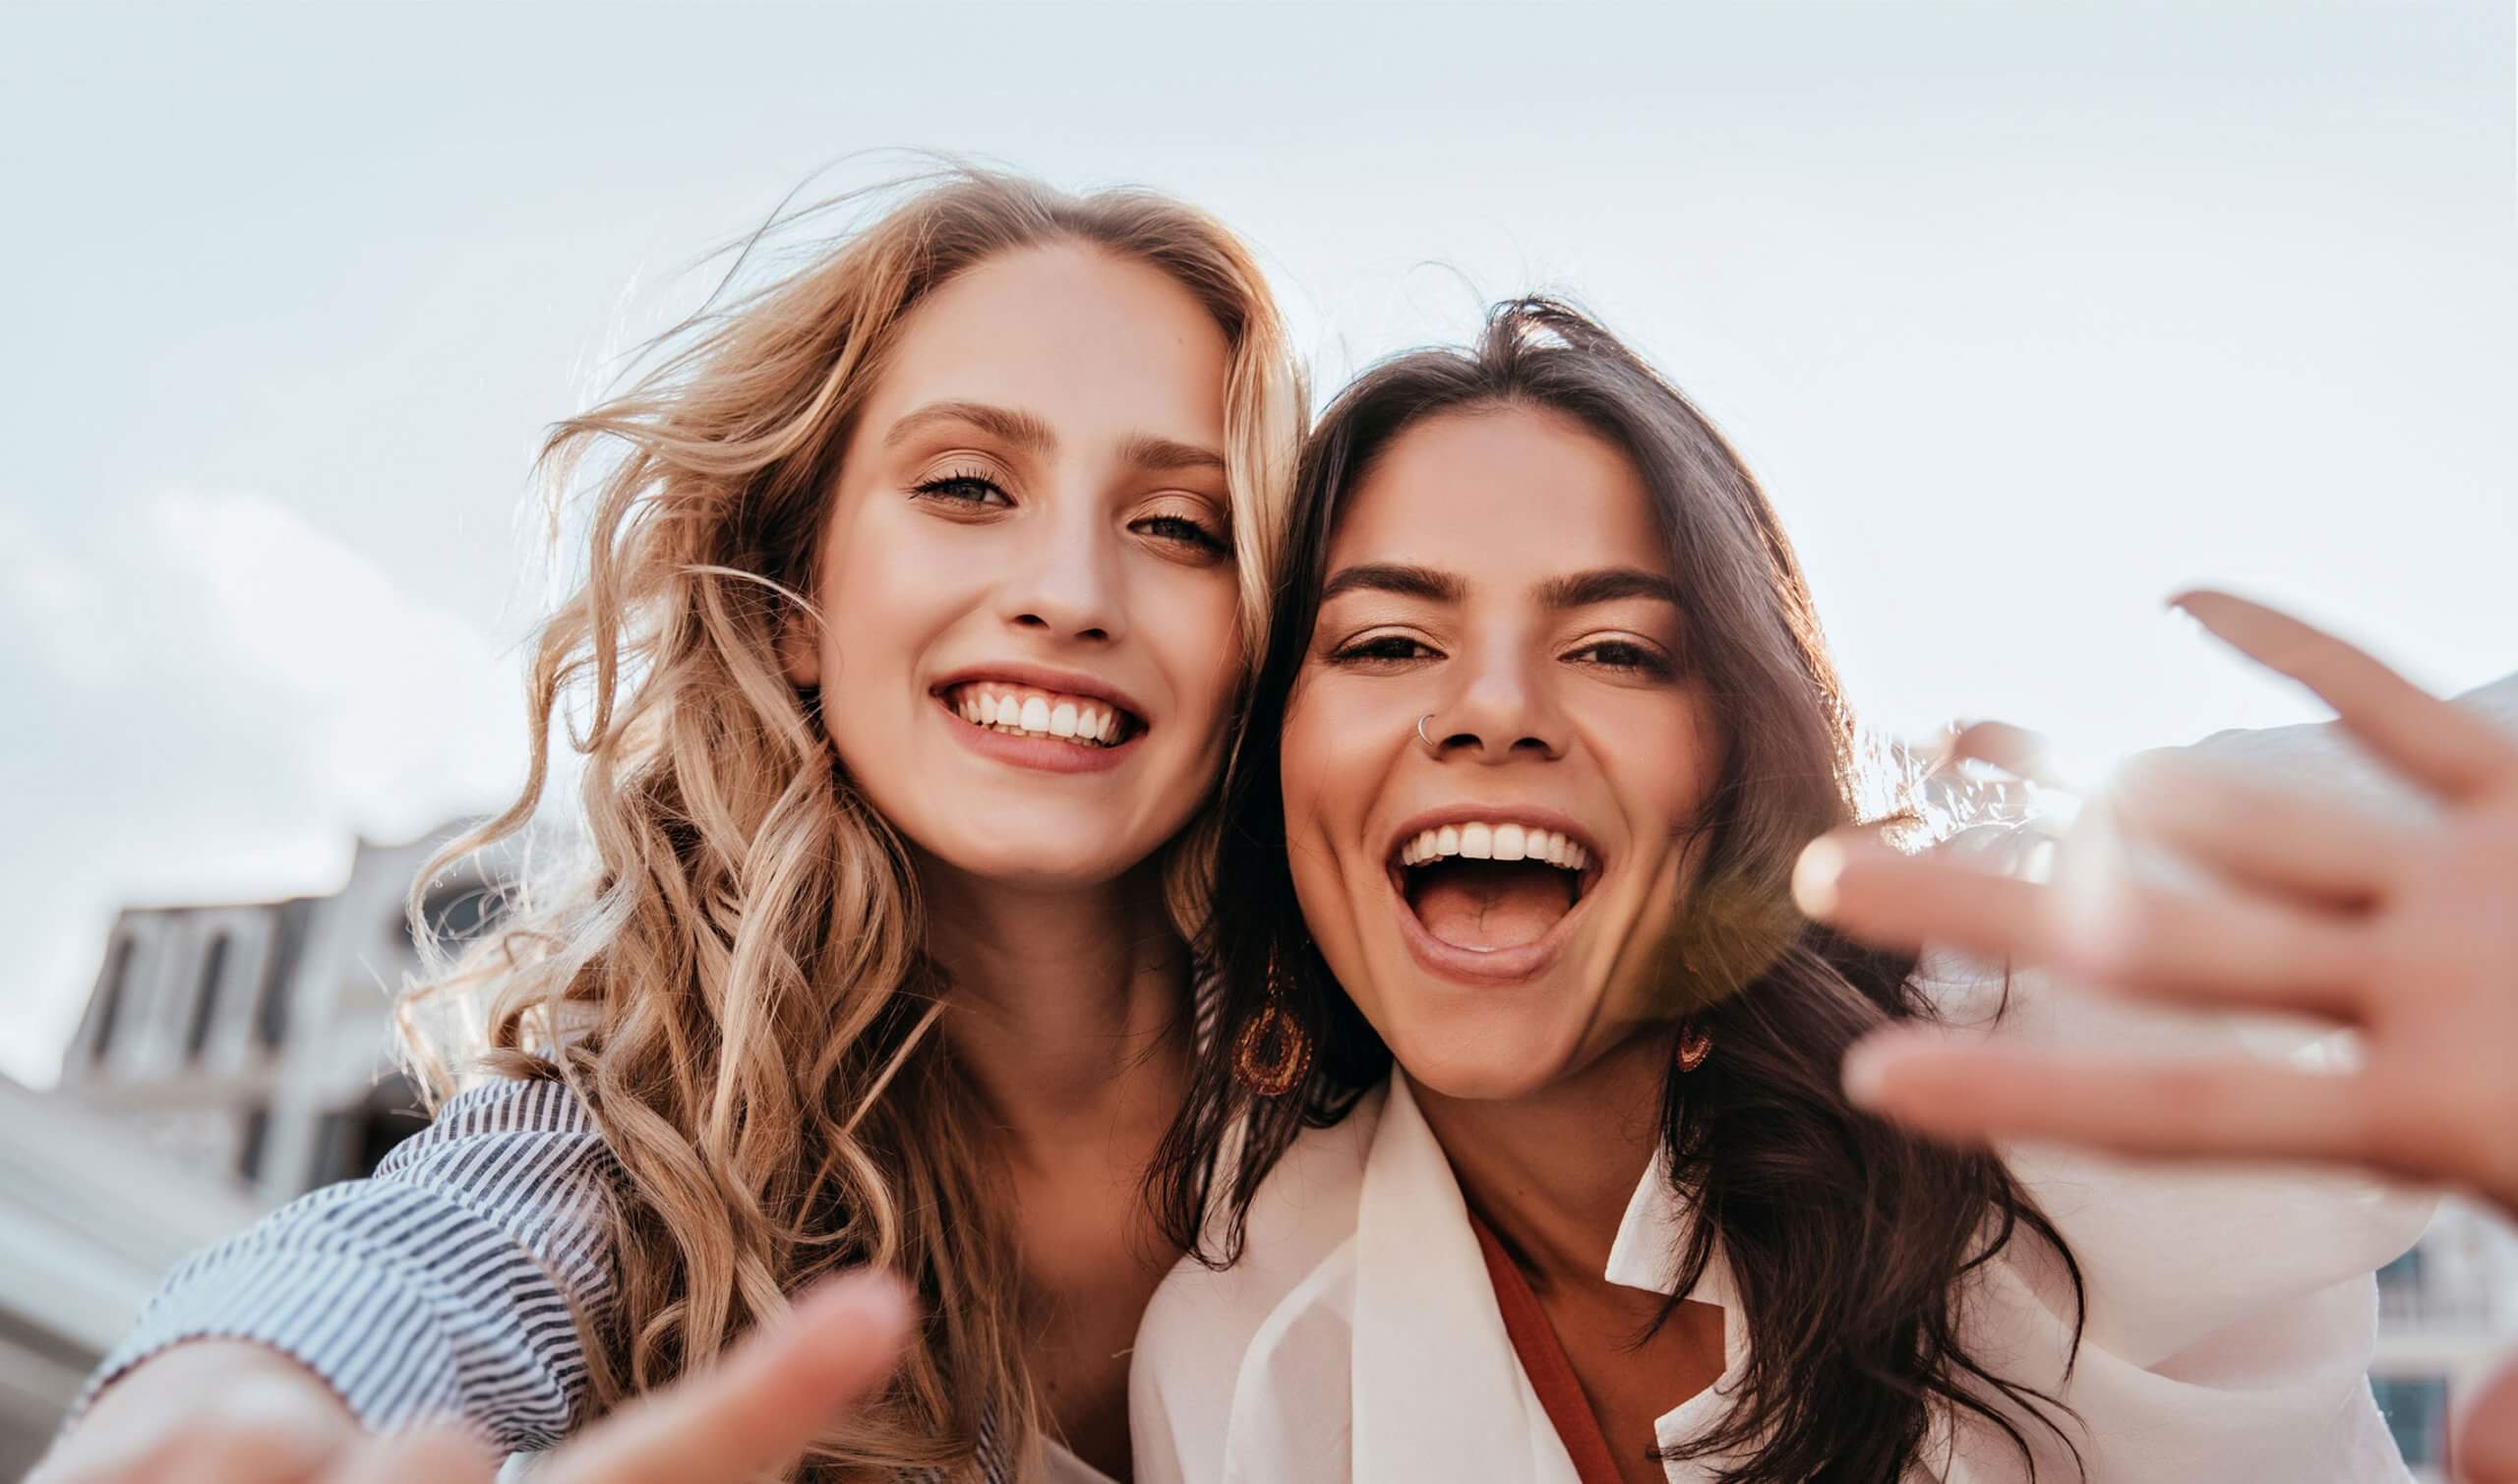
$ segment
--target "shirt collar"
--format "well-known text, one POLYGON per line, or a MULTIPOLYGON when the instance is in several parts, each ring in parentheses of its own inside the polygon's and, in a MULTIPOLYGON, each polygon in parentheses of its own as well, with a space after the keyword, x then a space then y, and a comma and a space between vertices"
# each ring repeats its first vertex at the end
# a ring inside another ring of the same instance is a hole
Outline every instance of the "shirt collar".
MULTIPOLYGON (((1612 1246, 1603 1276, 1612 1283, 1666 1295, 1676 1291, 1681 1248, 1691 1231, 1695 1207, 1672 1186, 1667 1147, 1657 1146, 1651 1163, 1632 1195, 1612 1246)), ((1718 1241, 1699 1280, 1685 1297, 1693 1301, 1713 1304, 1729 1313, 1738 1309, 1737 1293, 1718 1241)), ((1726 1317, 1726 1332, 1734 1322, 1726 1317)))

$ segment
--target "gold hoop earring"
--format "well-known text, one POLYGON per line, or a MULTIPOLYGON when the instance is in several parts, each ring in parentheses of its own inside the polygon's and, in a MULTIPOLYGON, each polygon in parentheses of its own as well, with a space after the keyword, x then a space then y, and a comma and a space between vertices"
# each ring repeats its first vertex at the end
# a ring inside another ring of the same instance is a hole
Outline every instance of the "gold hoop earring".
POLYGON ((1313 1053, 1310 1037, 1285 1007, 1281 989, 1282 978, 1273 953, 1268 968, 1267 1000, 1260 1013, 1243 1029, 1234 1041, 1233 1069, 1236 1079, 1253 1094, 1264 1098, 1283 1096, 1303 1080, 1310 1068, 1313 1053))
POLYGON ((1699 1069, 1709 1056, 1712 1049, 1711 1036, 1697 1025, 1694 1016, 1681 1020, 1675 1058, 1680 1074, 1692 1073, 1699 1069))

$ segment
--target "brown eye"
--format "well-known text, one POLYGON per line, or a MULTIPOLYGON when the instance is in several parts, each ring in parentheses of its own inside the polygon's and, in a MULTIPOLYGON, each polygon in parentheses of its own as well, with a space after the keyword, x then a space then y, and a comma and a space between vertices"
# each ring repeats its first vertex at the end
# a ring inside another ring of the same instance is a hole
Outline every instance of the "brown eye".
POLYGON ((1434 657, 1436 652, 1420 641, 1407 635, 1387 634, 1370 637, 1343 646, 1331 655, 1333 663, 1348 664, 1394 663, 1434 657))
POLYGON ((1587 662, 1612 669, 1667 680, 1675 675, 1675 666, 1657 650, 1637 642, 1625 640, 1604 640, 1576 651, 1576 657, 1589 657, 1587 662))

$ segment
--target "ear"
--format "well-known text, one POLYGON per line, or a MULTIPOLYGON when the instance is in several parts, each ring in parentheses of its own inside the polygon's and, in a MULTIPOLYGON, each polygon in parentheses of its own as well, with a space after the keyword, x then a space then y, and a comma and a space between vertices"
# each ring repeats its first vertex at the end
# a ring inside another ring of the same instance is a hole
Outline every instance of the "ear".
POLYGON ((801 687, 817 687, 822 680, 819 648, 820 626, 815 614, 790 605, 779 621, 775 647, 780 665, 791 683, 801 687))

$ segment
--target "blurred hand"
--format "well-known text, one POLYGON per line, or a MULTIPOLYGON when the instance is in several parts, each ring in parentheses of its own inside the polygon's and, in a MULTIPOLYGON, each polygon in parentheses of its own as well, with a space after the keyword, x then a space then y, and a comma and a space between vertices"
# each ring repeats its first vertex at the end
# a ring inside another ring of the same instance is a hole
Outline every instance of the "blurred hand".
MULTIPOLYGON (((1925 1027, 1893 1027, 1860 1041, 1844 1062, 1850 1098, 1921 1131, 1963 1141, 2006 1139, 2068 1143, 2155 1158, 2311 1159, 2467 1187, 2518 1218, 2518 741, 2418 688, 2359 649, 2280 613, 2222 593, 2196 592, 2177 601, 2218 637, 2316 691, 2375 757, 2438 805, 2430 819, 2394 819, 2312 791, 2283 788, 2182 757, 2148 759, 2093 808, 2132 846, 2163 849, 2197 873, 2198 883, 2172 885, 2128 870, 2123 856, 2075 851, 2068 837, 2052 884, 2006 879, 1931 854, 1911 858, 1846 831, 1805 851, 1794 891, 1806 912, 1867 940, 1913 949, 1931 942, 2056 971, 2072 983, 2200 1007, 2298 1012, 2357 1029, 2365 1060, 2339 1074, 2250 1060, 2146 1062, 2022 1049, 1925 1027)), ((2460 1465, 2471 1479, 2518 1482, 2518 1366, 2496 1378, 2471 1415, 2460 1465)), ((2017 732, 2004 732, 1987 751, 2026 751, 2017 732)))
MULTIPOLYGON (((338 1399, 313 1375, 263 1347, 227 1341, 197 1341, 174 1347, 115 1384, 27 1484, 490 1484, 500 1462, 470 1432, 444 1426, 389 1437, 366 1437, 338 1399)), ((860 1273, 827 1281, 804 1296, 790 1315, 750 1336, 712 1370, 624 1406, 554 1454, 535 1470, 536 1484, 742 1484, 791 1468, 809 1442, 891 1372, 912 1320, 907 1297, 889 1276, 860 1273)))

